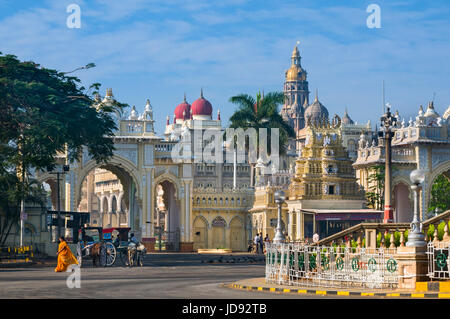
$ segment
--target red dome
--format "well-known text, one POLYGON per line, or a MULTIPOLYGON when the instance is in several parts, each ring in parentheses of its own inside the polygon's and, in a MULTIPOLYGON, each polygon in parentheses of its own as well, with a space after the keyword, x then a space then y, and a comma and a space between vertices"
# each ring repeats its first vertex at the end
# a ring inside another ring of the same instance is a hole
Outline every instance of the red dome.
POLYGON ((208 100, 204 99, 203 94, 201 94, 201 97, 194 101, 191 107, 192 109, 192 114, 195 115, 204 115, 211 116, 213 111, 211 103, 208 100))
POLYGON ((191 105, 185 101, 183 102, 177 106, 174 112, 176 119, 181 119, 185 120, 190 119, 191 105), (184 111, 184 116, 183 114, 184 111))

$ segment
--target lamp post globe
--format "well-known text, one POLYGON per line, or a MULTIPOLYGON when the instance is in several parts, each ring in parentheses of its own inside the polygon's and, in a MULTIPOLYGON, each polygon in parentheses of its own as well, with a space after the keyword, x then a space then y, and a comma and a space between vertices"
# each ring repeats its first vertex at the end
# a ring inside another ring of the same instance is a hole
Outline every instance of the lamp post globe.
POLYGON ((279 190, 277 190, 274 195, 276 204, 277 204, 278 208, 277 225, 276 232, 275 236, 273 240, 274 243, 283 243, 285 242, 285 238, 282 232, 281 223, 281 216, 282 204, 284 203, 285 199, 285 195, 283 191, 279 190))
POLYGON ((413 184, 411 187, 414 193, 414 215, 410 230, 408 237, 408 241, 405 246, 412 247, 421 247, 426 246, 425 237, 422 231, 422 223, 420 222, 418 210, 419 190, 419 185, 423 183, 425 179, 425 171, 418 169, 413 171, 412 171, 410 175, 410 179, 413 184))

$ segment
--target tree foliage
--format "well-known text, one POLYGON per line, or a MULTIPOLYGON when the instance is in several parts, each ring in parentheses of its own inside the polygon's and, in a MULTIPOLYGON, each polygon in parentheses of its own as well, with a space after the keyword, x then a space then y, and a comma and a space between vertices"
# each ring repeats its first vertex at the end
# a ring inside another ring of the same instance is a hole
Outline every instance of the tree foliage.
POLYGON ((95 83, 86 90, 80 83, 79 79, 54 70, 45 68, 33 62, 22 62, 13 55, 4 55, 0 52, 0 223, 1 239, 8 234, 12 226, 19 218, 19 204, 22 198, 29 202, 43 204, 43 189, 31 178, 26 178, 31 169, 44 169, 55 165, 57 153, 67 154, 69 161, 77 160, 84 145, 90 154, 98 163, 107 161, 113 154, 114 144, 112 137, 116 126, 113 116, 114 112, 119 114, 126 105, 116 102, 108 105, 100 103, 97 108, 91 107, 94 103, 94 94, 98 93, 100 84, 95 83))
POLYGON ((450 209, 450 183, 448 179, 443 175, 439 175, 435 180, 432 185, 430 203, 429 201, 428 212, 435 212, 436 210, 439 212, 443 212, 450 209))
POLYGON ((372 169, 371 173, 368 176, 369 191, 365 193, 368 206, 375 209, 383 209, 384 203, 384 196, 385 166, 383 165, 375 165, 372 169))
MULTIPOLYGON (((261 94, 257 94, 256 99, 247 94, 241 94, 230 98, 230 102, 238 105, 238 108, 230 118, 230 128, 243 128, 244 130, 248 128, 254 128, 257 132, 261 128, 269 129, 274 128, 279 128, 279 150, 281 155, 286 153, 289 138, 295 137, 295 131, 281 116, 277 107, 284 102, 284 93, 280 92, 272 92, 261 98, 261 94)), ((269 153, 271 149, 270 133, 267 133, 267 149, 269 153)))

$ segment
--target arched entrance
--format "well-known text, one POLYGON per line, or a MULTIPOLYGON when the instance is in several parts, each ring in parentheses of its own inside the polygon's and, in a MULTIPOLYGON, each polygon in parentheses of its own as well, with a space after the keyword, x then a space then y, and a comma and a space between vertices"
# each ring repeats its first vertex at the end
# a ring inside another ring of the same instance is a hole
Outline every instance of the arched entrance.
POLYGON ((213 220, 212 225, 212 248, 216 249, 219 248, 225 248, 225 232, 226 222, 222 217, 218 216, 213 220))
POLYGON ((155 194, 157 199, 155 200, 156 206, 156 211, 160 213, 155 214, 155 225, 159 226, 166 232, 173 232, 179 230, 180 226, 180 209, 179 204, 177 198, 177 191, 176 187, 170 180, 165 180, 158 183, 155 194))
POLYGON ((203 216, 197 216, 195 220, 193 225, 194 239, 194 251, 199 249, 203 249, 208 247, 208 239, 207 235, 208 229, 208 224, 206 220, 203 216))
POLYGON ((412 221, 414 213, 411 205, 410 196, 410 189, 407 184, 402 183, 398 183, 394 188, 395 221, 399 223, 407 223, 412 221))
POLYGON ((80 169, 74 169, 76 176, 74 186, 74 205, 77 211, 85 212, 87 211, 91 213, 91 218, 90 222, 93 226, 110 227, 130 227, 139 238, 141 229, 140 224, 142 216, 142 204, 139 180, 134 174, 137 170, 126 160, 114 155, 107 164, 98 164, 94 161, 90 161, 80 169))
POLYGON ((157 238, 161 238, 161 242, 156 243, 162 249, 179 251, 181 233, 180 229, 181 221, 181 214, 180 201, 178 197, 178 185, 168 176, 159 178, 155 181, 154 194, 154 209, 153 222, 156 227, 154 229, 154 236, 157 238))
POLYGON ((230 243, 232 251, 244 251, 245 249, 245 233, 244 224, 240 218, 236 217, 235 217, 231 220, 230 225, 230 243))

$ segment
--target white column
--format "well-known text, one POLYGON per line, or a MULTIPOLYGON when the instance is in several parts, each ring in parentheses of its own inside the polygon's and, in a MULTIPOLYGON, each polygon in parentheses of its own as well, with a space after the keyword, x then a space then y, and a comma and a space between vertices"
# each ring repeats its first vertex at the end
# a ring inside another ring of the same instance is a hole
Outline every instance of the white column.
POLYGON ((185 237, 185 241, 188 242, 190 241, 191 226, 190 223, 190 184, 189 182, 185 182, 185 226, 184 224, 185 230, 184 229, 185 237))
POLYGON ((233 189, 236 189, 237 185, 237 147, 235 147, 233 157, 234 155, 233 170, 233 189))
POLYGON ((294 239, 293 228, 293 216, 294 212, 293 211, 289 212, 288 210, 288 235, 292 241, 294 239))
POLYGON ((152 233, 152 229, 151 228, 152 224, 150 224, 152 221, 151 215, 152 211, 153 206, 154 208, 153 201, 152 186, 151 171, 147 172, 147 180, 146 178, 147 186, 147 202, 146 200, 147 206, 146 223, 145 227, 146 231, 146 237, 150 237, 152 233))
POLYGON ((296 220, 297 220, 296 224, 297 224, 296 230, 297 234, 296 235, 296 239, 301 239, 302 237, 302 232, 303 222, 302 215, 300 211, 301 210, 299 210, 295 212, 297 216, 296 220))

